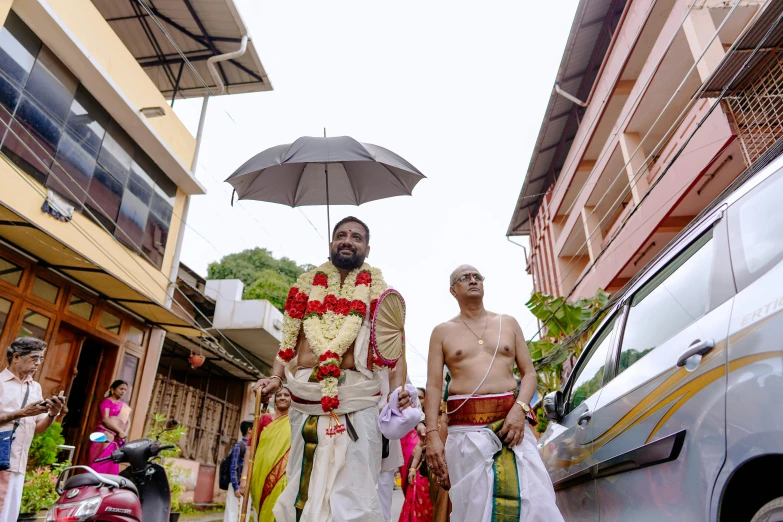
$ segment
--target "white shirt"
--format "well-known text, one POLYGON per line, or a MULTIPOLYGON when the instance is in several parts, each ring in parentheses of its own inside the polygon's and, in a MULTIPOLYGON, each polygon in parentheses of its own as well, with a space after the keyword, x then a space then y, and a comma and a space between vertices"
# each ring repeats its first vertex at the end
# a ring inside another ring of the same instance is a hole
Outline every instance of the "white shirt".
MULTIPOLYGON (((7 368, 0 372, 0 413, 7 414, 21 409, 23 400, 29 383, 29 395, 26 404, 41 402, 43 399, 41 386, 28 375, 23 382, 12 372, 7 368)), ((10 472, 24 473, 27 465, 28 453, 35 431, 37 422, 45 418, 48 413, 45 412, 37 416, 19 419, 20 423, 15 433, 15 438, 11 445, 10 464, 10 472)), ((12 430, 14 421, 0 425, 0 432, 12 430)))

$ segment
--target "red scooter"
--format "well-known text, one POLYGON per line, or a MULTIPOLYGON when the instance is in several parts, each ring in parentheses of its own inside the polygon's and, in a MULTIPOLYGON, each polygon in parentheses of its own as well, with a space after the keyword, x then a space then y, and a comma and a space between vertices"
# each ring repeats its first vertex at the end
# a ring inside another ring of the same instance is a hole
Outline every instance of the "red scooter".
MULTIPOLYGON (((118 475, 99 474, 87 466, 73 466, 67 468, 59 475, 55 489, 61 498, 48 510, 47 522, 85 522, 89 521, 116 522, 169 522, 171 498, 169 485, 165 469, 155 461, 163 450, 172 449, 174 445, 161 444, 158 440, 144 438, 124 444, 110 455, 95 462, 111 460, 116 463, 129 463, 128 467, 118 475), (82 474, 72 476, 63 482, 68 470, 84 470, 82 474)), ((106 442, 104 433, 94 433, 89 437, 95 442, 106 442)), ((176 421, 171 421, 172 427, 176 426, 176 421)))

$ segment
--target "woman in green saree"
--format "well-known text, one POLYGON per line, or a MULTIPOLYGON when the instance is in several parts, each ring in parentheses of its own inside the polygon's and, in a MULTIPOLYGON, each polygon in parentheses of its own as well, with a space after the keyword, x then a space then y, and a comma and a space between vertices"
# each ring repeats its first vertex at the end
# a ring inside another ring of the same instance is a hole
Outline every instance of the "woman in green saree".
POLYGON ((257 516, 258 522, 271 522, 275 521, 272 511, 277 499, 287 485, 286 470, 291 441, 291 435, 288 412, 291 402, 290 392, 283 387, 274 397, 275 410, 273 415, 264 415, 259 423, 260 434, 256 434, 251 442, 258 441, 255 452, 254 467, 251 479, 251 497, 257 516))

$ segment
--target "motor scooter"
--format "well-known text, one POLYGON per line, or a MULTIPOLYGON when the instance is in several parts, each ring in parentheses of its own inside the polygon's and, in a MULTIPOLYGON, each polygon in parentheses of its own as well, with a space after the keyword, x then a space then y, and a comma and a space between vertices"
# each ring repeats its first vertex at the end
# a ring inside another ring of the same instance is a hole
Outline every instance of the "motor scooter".
MULTIPOLYGON (((174 449, 174 445, 159 443, 159 434, 157 439, 144 438, 129 442, 112 452, 110 456, 98 459, 94 462, 112 461, 116 463, 128 463, 127 467, 118 475, 100 474, 86 466, 71 466, 62 471, 56 482, 56 490, 60 497, 48 512, 46 522, 91 522, 95 521, 110 522, 170 522, 171 493, 165 469, 156 460, 165 449, 174 449), (64 478, 75 470, 84 470, 84 473, 64 478)), ((105 433, 98 432, 89 435, 92 442, 108 442, 105 433)), ((168 431, 177 425, 177 421, 170 421, 168 431)))

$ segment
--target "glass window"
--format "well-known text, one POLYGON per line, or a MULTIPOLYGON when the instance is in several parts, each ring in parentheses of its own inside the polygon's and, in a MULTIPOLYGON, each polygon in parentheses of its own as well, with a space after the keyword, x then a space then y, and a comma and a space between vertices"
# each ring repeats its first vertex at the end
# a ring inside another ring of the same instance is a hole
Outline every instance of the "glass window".
POLYGON ((37 276, 33 285, 32 294, 51 303, 55 303, 59 293, 59 287, 37 276))
POLYGON ((129 405, 132 395, 132 391, 135 381, 136 372, 139 362, 139 358, 133 355, 126 353, 123 357, 123 361, 120 370, 118 378, 128 383, 128 389, 121 400, 129 405))
POLYGON ((583 359, 572 382, 571 391, 568 401, 566 412, 570 412, 581 404, 596 392, 600 390, 603 384, 603 380, 607 355, 611 345, 615 323, 615 317, 592 339, 587 355, 583 359))
POLYGON ((74 293, 71 297, 68 309, 69 312, 88 321, 91 319, 94 306, 89 302, 74 293))
POLYGON ((78 80, 54 54, 51 50, 44 46, 41 50, 24 88, 30 99, 50 117, 58 127, 63 128, 76 92, 78 84, 78 80))
POLYGON ((148 205, 129 190, 126 190, 123 197, 120 213, 117 223, 119 229, 115 235, 119 239, 125 243, 134 250, 140 251, 146 226, 149 209, 148 205))
POLYGON ((143 344, 144 335, 143 331, 133 326, 130 326, 127 336, 128 341, 140 346, 143 344))
POLYGON ((47 178, 47 186, 79 205, 85 202, 87 191, 96 166, 96 160, 105 131, 104 127, 108 116, 92 97, 80 86, 71 105, 65 131, 61 138, 52 169, 55 175, 47 178))
POLYGON ((0 280, 4 281, 14 286, 18 286, 23 274, 23 268, 5 259, 0 258, 0 280))
POLYGON ((19 331, 18 336, 30 336, 40 339, 44 338, 49 325, 50 319, 47 317, 29 309, 25 310, 23 322, 19 331))
POLYGON ((713 252, 712 230, 710 230, 694 242, 647 283, 633 296, 624 334, 618 369, 618 375, 631 366, 649 352, 705 314, 709 303, 709 289, 713 252))
POLYGON ((145 256, 155 265, 160 268, 162 264, 169 231, 168 225, 155 215, 150 213, 148 217, 142 243, 142 250, 145 256))
POLYGON ((0 334, 2 334, 5 324, 9 315, 12 303, 6 299, 0 298, 0 334))
POLYGON ((105 310, 102 314, 100 322, 100 326, 105 329, 116 334, 119 334, 121 323, 121 319, 106 311, 105 310))
POLYGON ((730 209, 730 227, 732 242, 732 251, 738 262, 735 269, 745 285, 750 282, 783 259, 783 214, 778 210, 783 192, 783 170, 780 170, 746 195, 730 209))
POLYGON ((41 47, 41 41, 24 23, 14 12, 10 11, 0 32, 0 70, 5 79, 14 83, 17 87, 23 88, 32 69, 41 47))
POLYGON ((98 221, 105 226, 110 233, 113 233, 115 229, 115 222, 118 216, 124 190, 123 185, 99 165, 96 166, 88 192, 91 197, 84 203, 95 216, 98 221))
POLYGON ((98 158, 98 163, 102 166, 118 180, 125 185, 131 168, 132 160, 131 153, 134 149, 132 140, 122 131, 116 123, 112 121, 109 125, 104 138, 98 158))

